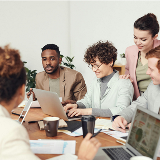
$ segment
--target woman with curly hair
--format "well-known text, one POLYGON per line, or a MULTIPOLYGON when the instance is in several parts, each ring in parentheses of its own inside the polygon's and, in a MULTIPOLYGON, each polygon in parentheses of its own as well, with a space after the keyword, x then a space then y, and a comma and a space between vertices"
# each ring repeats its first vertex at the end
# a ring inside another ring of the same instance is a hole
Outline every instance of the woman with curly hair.
MULTIPOLYGON (((18 106, 23 100, 25 95, 26 72, 24 68, 23 63, 20 58, 19 50, 11 49, 8 45, 3 48, 0 47, 0 130, 1 128, 0 135, 0 159, 3 160, 40 160, 38 157, 33 154, 30 148, 29 141, 29 137, 26 130, 22 125, 15 121, 10 118, 10 116, 11 110, 18 106)), ((89 159, 87 160, 91 160, 93 159, 101 144, 100 143, 96 138, 91 138, 92 134, 88 134, 82 142, 81 146, 80 147, 78 155, 78 159, 84 160, 89 159)))
POLYGON ((117 49, 110 42, 106 41, 107 42, 99 41, 88 48, 85 53, 84 58, 85 61, 96 75, 96 78, 92 81, 91 85, 86 94, 84 98, 80 100, 75 104, 67 104, 64 108, 65 112, 69 109, 70 109, 68 115, 72 117, 72 116, 85 115, 91 115, 105 117, 109 117, 116 114, 124 109, 129 106, 132 100, 133 96, 133 87, 129 79, 119 79, 119 72, 113 69, 113 66, 117 56, 117 49))

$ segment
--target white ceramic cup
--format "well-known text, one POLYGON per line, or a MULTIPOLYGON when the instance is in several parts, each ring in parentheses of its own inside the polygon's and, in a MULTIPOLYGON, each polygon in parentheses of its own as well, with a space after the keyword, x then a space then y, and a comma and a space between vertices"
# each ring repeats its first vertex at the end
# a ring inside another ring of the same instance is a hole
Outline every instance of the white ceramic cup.
POLYGON ((151 158, 144 156, 133 156, 135 157, 131 157, 130 160, 153 160, 151 158))

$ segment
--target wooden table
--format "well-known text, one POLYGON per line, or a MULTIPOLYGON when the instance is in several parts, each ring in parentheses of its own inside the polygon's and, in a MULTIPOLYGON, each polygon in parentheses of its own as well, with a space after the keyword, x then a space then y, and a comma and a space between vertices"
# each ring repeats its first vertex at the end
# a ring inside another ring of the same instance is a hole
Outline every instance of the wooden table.
MULTIPOLYGON (((83 139, 83 136, 75 137, 73 137, 61 132, 58 132, 58 135, 55 137, 47 137, 45 131, 39 129, 38 123, 28 123, 28 121, 32 121, 41 120, 45 117, 48 117, 48 115, 46 115, 42 112, 41 108, 30 108, 30 109, 25 119, 25 121, 23 124, 26 129, 27 129, 29 136, 29 137, 31 140, 46 139, 53 139, 72 140, 76 140, 76 156, 78 153, 78 151, 81 143, 83 139)), ((100 142, 102 144, 102 148, 104 146, 109 146, 120 145, 120 144, 116 142, 116 139, 103 133, 99 133, 96 137, 100 142)), ((36 154, 37 156, 43 160, 45 160, 45 159, 58 156, 57 154, 36 154)), ((19 113, 21 113, 22 109, 23 108, 16 108, 14 111, 14 112, 19 113)), ((13 119, 18 119, 19 116, 17 115, 12 114, 11 117, 13 119)))
MULTIPOLYGON (((26 129, 27 129, 29 136, 29 137, 31 140, 46 139, 51 139, 72 140, 76 140, 76 156, 78 153, 78 151, 81 143, 83 139, 83 137, 81 136, 77 137, 73 137, 61 132, 58 132, 58 135, 55 137, 47 137, 45 132, 44 130, 40 130, 37 122, 35 123, 28 123, 28 121, 32 121, 41 120, 45 117, 48 117, 48 115, 44 114, 41 109, 42 108, 30 108, 30 109, 25 119, 25 121, 23 124, 26 129)), ((120 145, 122 144, 117 143, 115 138, 114 138, 103 133, 99 133, 96 137, 100 142, 102 147, 107 146, 115 146, 120 145)), ((43 160, 54 157, 58 156, 58 154, 36 154, 39 158, 43 160)), ((14 111, 17 113, 21 113, 22 109, 23 108, 16 108, 14 111)), ((12 114, 11 117, 13 119, 18 119, 19 116, 17 115, 12 114)), ((160 160, 160 158, 157 159, 160 160)))

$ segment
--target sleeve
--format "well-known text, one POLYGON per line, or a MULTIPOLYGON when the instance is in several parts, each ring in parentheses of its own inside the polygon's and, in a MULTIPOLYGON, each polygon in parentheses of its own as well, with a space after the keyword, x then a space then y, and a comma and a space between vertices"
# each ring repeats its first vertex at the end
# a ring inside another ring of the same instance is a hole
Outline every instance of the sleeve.
POLYGON ((129 74, 129 70, 128 59, 128 50, 126 48, 125 54, 126 60, 125 71, 125 75, 129 74))
POLYGON ((133 86, 129 79, 120 79, 119 81, 121 82, 117 85, 119 85, 118 93, 116 102, 116 107, 111 107, 109 108, 111 111, 113 115, 114 115, 122 111, 128 107, 131 103, 133 98, 134 90, 133 86))
POLYGON ((134 100, 131 105, 124 110, 118 113, 118 115, 120 115, 126 119, 128 121, 126 122, 131 122, 134 112, 137 106, 141 106, 142 107, 147 108, 148 104, 147 106, 148 100, 147 102, 148 96, 147 98, 148 92, 148 88, 141 97, 140 95, 135 102, 134 100))
POLYGON ((94 80, 89 87, 86 94, 85 95, 81 100, 77 101, 77 104, 80 105, 79 108, 83 108, 85 106, 87 108, 92 108, 92 98, 93 90, 94 80))
POLYGON ((76 75, 76 81, 73 87, 74 88, 73 91, 74 96, 76 101, 82 99, 85 95, 87 91, 86 85, 83 77, 81 73, 78 72, 76 75))
POLYGON ((113 115, 109 108, 107 109, 106 109, 92 108, 92 115, 102 117, 111 117, 113 115))
POLYGON ((28 159, 36 160, 40 160, 37 156, 36 157, 32 151, 31 151, 29 142, 29 138, 26 130, 23 126, 19 125, 17 126, 19 127, 14 127, 14 129, 13 129, 9 132, 8 133, 5 137, 3 141, 3 152, 1 152, 0 159, 11 159, 12 156, 12 160, 30 160, 28 159))

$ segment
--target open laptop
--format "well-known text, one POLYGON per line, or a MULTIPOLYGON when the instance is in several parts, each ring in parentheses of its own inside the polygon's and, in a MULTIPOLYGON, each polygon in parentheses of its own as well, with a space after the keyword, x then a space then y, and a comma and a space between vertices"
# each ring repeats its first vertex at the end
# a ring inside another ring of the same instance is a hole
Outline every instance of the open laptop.
POLYGON ((23 123, 28 112, 31 106, 33 100, 33 96, 31 93, 31 95, 25 106, 18 119, 19 120, 15 120, 21 124, 23 123))
POLYGON ((80 119, 81 119, 81 116, 73 117, 67 117, 67 115, 64 110, 62 105, 57 94, 58 93, 43 90, 39 89, 37 89, 33 88, 33 92, 34 92, 39 103, 41 107, 43 112, 46 114, 56 117, 58 117, 67 121, 75 120, 80 119))
POLYGON ((154 160, 156 160, 160 142, 160 115, 156 114, 149 110, 147 110, 141 107, 137 107, 133 118, 132 121, 131 129, 130 129, 126 143, 124 146, 100 147, 94 159, 95 160, 114 160, 112 159, 121 160, 128 160, 133 156, 146 156, 151 158, 154 160), (123 152, 127 155, 125 159, 122 156, 123 152), (115 158, 112 157, 116 156, 115 157, 115 158))

